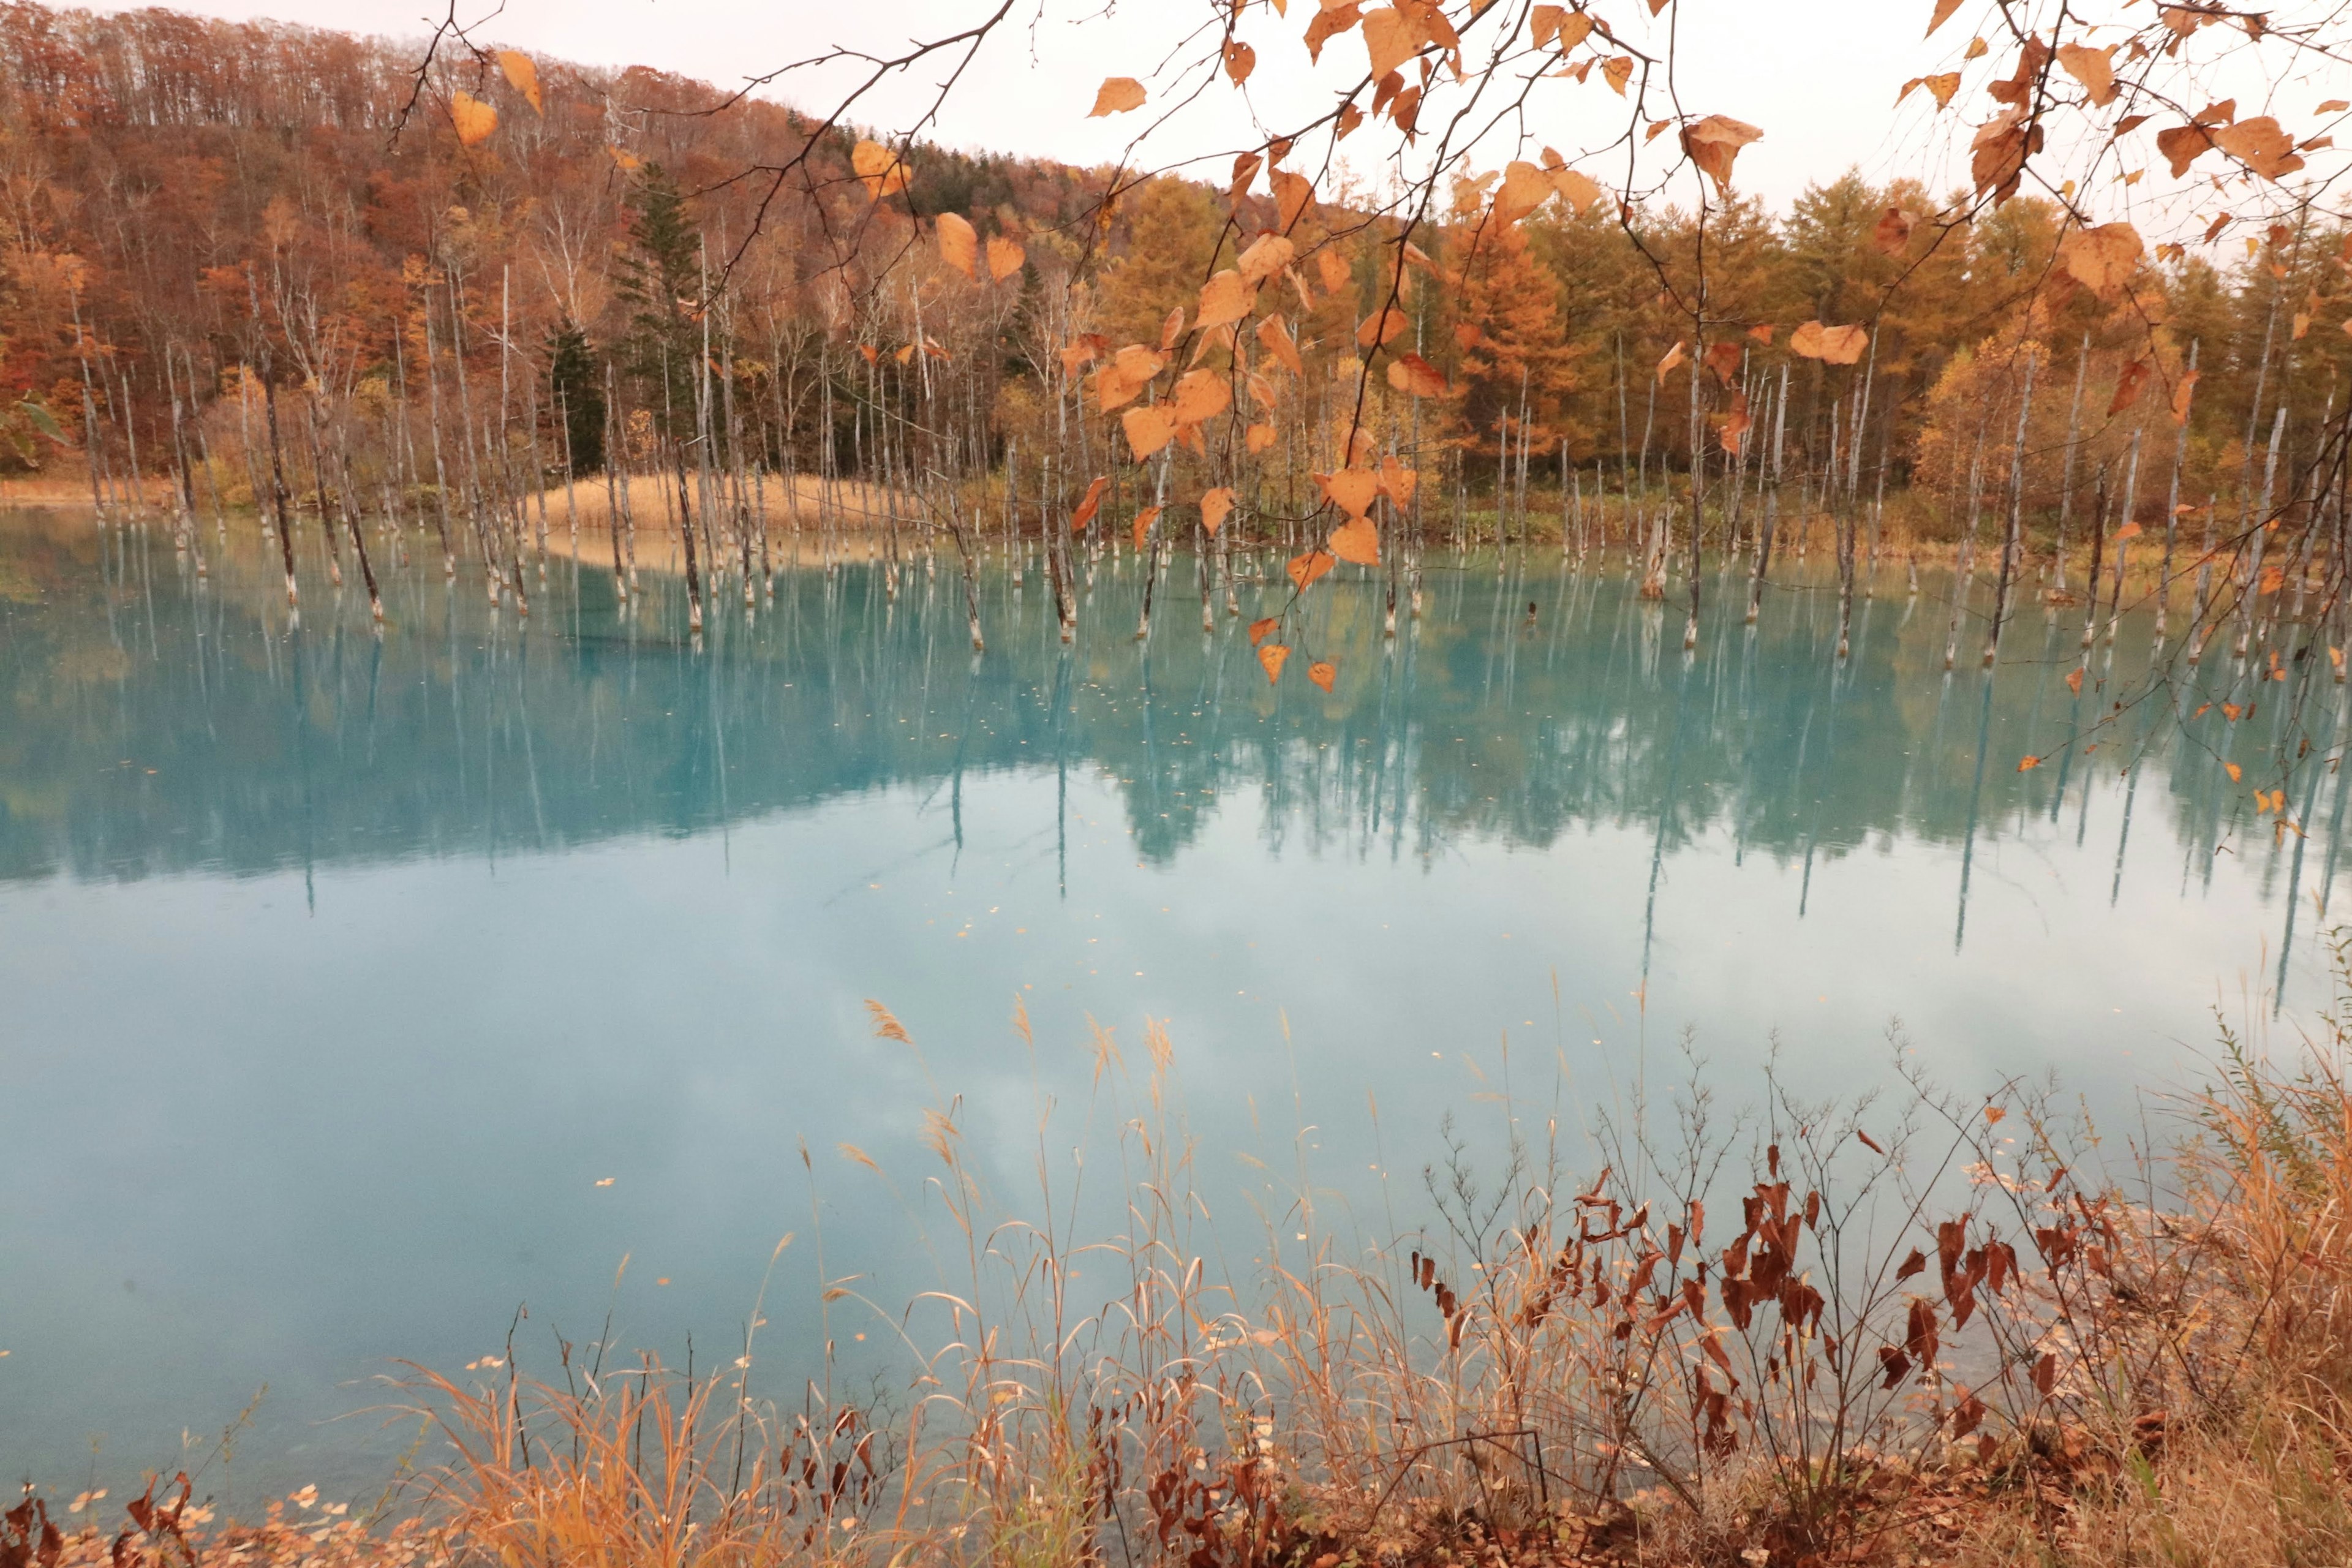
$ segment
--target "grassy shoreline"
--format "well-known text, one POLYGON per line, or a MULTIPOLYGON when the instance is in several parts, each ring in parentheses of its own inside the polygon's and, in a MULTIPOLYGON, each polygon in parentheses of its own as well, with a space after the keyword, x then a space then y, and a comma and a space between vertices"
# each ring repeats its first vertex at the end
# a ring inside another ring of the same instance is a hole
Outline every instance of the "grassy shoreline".
MULTIPOLYGON (((1265 1270, 1247 1281, 1219 1278, 1186 1202, 1192 1150, 1166 1110, 1171 1045, 1156 1027, 1135 1073, 1098 1037, 1097 1089, 1120 1115, 1126 1233, 1088 1245, 1023 1220, 987 1189, 945 1097, 929 1111, 933 1217, 968 1277, 926 1300, 880 1311, 842 1283, 825 1300, 900 1333, 920 1369, 904 1388, 853 1398, 812 1382, 796 1409, 749 1398, 755 1332, 731 1364, 688 1373, 568 1345, 544 1367, 493 1357, 468 1374, 416 1371, 394 1394, 432 1438, 371 1520, 296 1493, 248 1525, 215 1524, 186 1482, 162 1481, 110 1527, 32 1491, 0 1529, 0 1568, 93 1564, 646 1563, 688 1568, 939 1563, 1272 1565, 2336 1563, 2352 1550, 2351 994, 2339 955, 2338 999, 2289 1059, 2262 1061, 2224 1033, 2214 1083, 2179 1109, 2178 1138, 2108 1165, 2097 1133, 2019 1086, 1963 1101, 1915 1077, 1895 1095, 1831 1106, 1771 1089, 1753 1120, 1725 1117, 1696 1084, 1653 1127, 1601 1131, 1586 1175, 1570 1171, 1560 1140, 1454 1151, 1427 1174, 1432 1225, 1371 1249, 1323 1229, 1303 1170, 1289 1211, 1265 1215, 1265 1270)), ((915 1041, 877 1005, 875 1032, 920 1058, 915 1041)))

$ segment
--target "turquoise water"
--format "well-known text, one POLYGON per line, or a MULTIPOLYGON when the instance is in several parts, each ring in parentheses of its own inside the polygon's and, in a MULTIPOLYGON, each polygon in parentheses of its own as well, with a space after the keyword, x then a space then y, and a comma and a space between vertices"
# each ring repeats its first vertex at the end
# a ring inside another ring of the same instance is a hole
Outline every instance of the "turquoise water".
POLYGON ((1584 1123, 1684 1073, 1685 1030, 1725 1101, 1752 1099, 1768 1058, 1809 1094, 1886 1083, 1905 1060, 1969 1091, 2052 1071, 2110 1120, 2199 1075, 2218 1005, 2234 1020, 2322 1001, 2347 777, 2326 770, 2346 691, 2326 672, 2154 663, 2147 619, 2132 616, 2073 692, 2076 621, 2025 611, 1995 672, 1942 669, 1949 582, 1881 576, 1838 663, 1835 595, 1794 565, 1753 630, 1717 610, 1740 592, 1711 573, 1699 647, 1616 571, 1567 574, 1554 558, 1430 562, 1425 615, 1382 639, 1377 584, 1331 579, 1308 596, 1288 678, 1269 689, 1242 628, 1280 600, 1254 581, 1204 637, 1185 558, 1150 644, 1135 640, 1138 568, 1099 563, 1066 649, 1040 579, 983 578, 987 654, 971 656, 951 565, 888 598, 876 566, 787 573, 753 619, 729 593, 694 649, 674 583, 620 616, 604 574, 551 561, 527 623, 425 563, 388 568, 386 629, 310 560, 298 625, 257 537, 215 542, 201 582, 160 533, 27 514, 0 523, 0 1469, 72 1486, 164 1468, 270 1387, 216 1488, 231 1500, 310 1480, 355 1493, 406 1440, 366 1411, 397 1357, 449 1369, 518 1343, 610 1337, 678 1359, 739 1341, 777 1239, 796 1231, 767 1296, 779 1388, 814 1357, 818 1230, 827 1275, 894 1303, 933 1282, 908 1235, 924 1210, 926 1068, 1008 1194, 1086 1140, 1097 1022, 1138 1061, 1146 1018, 1166 1021, 1204 1204, 1240 1266, 1276 1170, 1309 1159, 1319 1188, 1382 1235, 1426 1216, 1419 1179, 1448 1110, 1477 1128, 1507 1077, 1584 1123), (887 1003, 923 1049, 875 1038, 866 1000, 887 1003), (2255 814, 2256 787, 2285 788, 2300 837, 2255 814), (1329 696, 1303 679, 1310 658, 1338 664, 1329 696))

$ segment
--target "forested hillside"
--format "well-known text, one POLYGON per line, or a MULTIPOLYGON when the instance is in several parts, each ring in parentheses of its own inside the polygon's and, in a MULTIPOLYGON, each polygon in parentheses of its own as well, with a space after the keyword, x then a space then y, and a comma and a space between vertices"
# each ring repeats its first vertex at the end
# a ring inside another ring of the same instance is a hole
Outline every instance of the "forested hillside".
MULTIPOLYGON (((1364 191, 1243 173, 1233 187, 915 147, 905 163, 858 163, 859 132, 661 74, 457 51, 420 72, 421 46, 148 11, 103 17, 19 3, 0 9, 7 467, 80 476, 87 452, 102 502, 131 471, 175 479, 190 507, 249 502, 280 481, 294 511, 455 494, 479 506, 599 468, 615 441, 641 468, 705 430, 728 461, 772 473, 996 473, 1008 455, 1053 464, 1055 496, 1123 464, 1118 348, 1236 371, 1249 456, 1284 468, 1246 477, 1261 519, 1296 501, 1298 471, 1329 469, 1364 353, 1392 360, 1362 415, 1381 451, 1410 452, 1432 491, 1488 493, 1504 471, 1621 491, 1687 465, 1694 435, 1745 473, 1763 429, 1793 482, 1832 463, 1851 488, 2002 486, 2012 434, 1988 412, 2013 394, 2021 343, 2046 348, 2026 448, 2072 457, 2029 467, 2024 504, 2043 521, 2149 421, 2192 414, 2181 493, 2228 490, 2247 474, 2249 416, 2284 408, 2289 456, 2332 405, 2347 353, 2345 237, 2315 224, 2252 229, 2221 219, 2205 247, 2168 247, 2097 289, 2054 258, 2059 213, 2022 195, 1971 223, 1936 222, 1937 194, 1829 170, 1783 214, 1733 193, 1706 216, 1707 313, 1720 323, 1705 417, 1668 375, 1686 331, 1697 221, 1548 188, 1521 222, 1487 223, 1496 176, 1465 170, 1452 226, 1418 231, 1409 250, 1364 191), (1199 328, 1202 283, 1277 227, 1290 250, 1243 271, 1291 309, 1286 342, 1199 328), (1866 329, 1843 355, 1790 341, 1807 322, 1866 329), (1402 321, 1378 314, 1401 253, 1402 321), (261 432, 277 421, 276 481, 261 432)), ((1244 476, 1194 435, 1150 486, 1170 505, 1244 476)))

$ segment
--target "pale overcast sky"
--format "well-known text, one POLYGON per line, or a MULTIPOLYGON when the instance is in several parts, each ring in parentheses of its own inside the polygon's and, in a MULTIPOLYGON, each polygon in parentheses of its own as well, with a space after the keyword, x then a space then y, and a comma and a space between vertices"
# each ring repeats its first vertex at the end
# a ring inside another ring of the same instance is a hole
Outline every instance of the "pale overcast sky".
MULTIPOLYGON (((1975 81, 1941 117, 1923 90, 1896 110, 1894 95, 1907 78, 1957 68, 1972 33, 1991 27, 1990 0, 1968 0, 1932 39, 1922 37, 1932 0, 1681 0, 1680 99, 1692 114, 1724 113, 1763 128, 1764 138, 1739 154, 1735 184, 1781 209, 1805 185, 1858 165, 1872 179, 1913 174, 1941 193, 1965 174, 1967 126, 1992 110, 1975 81)), ((835 44, 886 56, 969 25, 992 8, 992 0, 508 0, 478 37, 538 54, 605 66, 646 65, 728 86, 835 44)), ((1016 0, 1014 12, 959 85, 933 134, 951 145, 1094 163, 1118 158, 1145 114, 1087 120, 1097 86, 1106 75, 1136 75, 1163 90, 1174 83, 1153 74, 1181 39, 1222 9, 1213 0, 1016 0)), ((1315 96, 1363 67, 1363 45, 1353 37, 1327 47, 1321 71, 1307 72, 1300 35, 1316 0, 1293 0, 1288 19, 1253 5, 1241 28, 1261 58, 1252 87, 1267 123, 1291 122, 1329 104, 1315 96)), ((261 16, 393 37, 424 37, 436 0, 180 0, 176 9, 233 18, 261 16)), ((1572 159, 1622 130, 1619 105, 1595 74, 1588 87, 1562 87, 1548 110, 1559 120, 1528 126, 1533 142, 1556 144, 1572 159)), ((1199 131, 1181 123, 1155 141, 1155 162, 1236 146, 1233 95, 1218 87, 1195 111, 1199 131)), ((933 66, 891 83, 859 120, 896 131, 923 110, 942 72, 933 66)), ((2300 134, 2319 98, 2345 92, 2346 82, 2246 83, 2300 134)), ((782 81, 768 94, 803 107, 826 107, 849 77, 838 71, 782 81)), ((497 0, 459 0, 460 17, 477 22, 496 9, 497 0)), ((2167 183, 2161 163, 2130 197, 2142 204, 2167 183)), ((1480 155, 1490 165, 1509 154, 1498 146, 1480 155)), ((1644 7, 1625 4, 1610 10, 1639 18, 1644 7)), ((1223 182, 1223 159, 1201 171, 1223 182)), ((1369 130, 1341 150, 1372 145, 1369 130)))

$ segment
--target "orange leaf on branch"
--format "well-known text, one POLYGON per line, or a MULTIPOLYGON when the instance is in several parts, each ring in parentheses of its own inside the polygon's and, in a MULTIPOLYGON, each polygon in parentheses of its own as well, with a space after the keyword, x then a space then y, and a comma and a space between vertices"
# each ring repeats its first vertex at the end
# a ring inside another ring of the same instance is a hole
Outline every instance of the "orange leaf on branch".
POLYGON ((854 146, 851 159, 853 171, 866 187, 871 199, 878 201, 907 189, 910 181, 910 173, 906 163, 893 149, 870 141, 862 140, 854 146))
POLYGON ((1224 68, 1229 77, 1236 86, 1245 82, 1255 68, 1255 53, 1251 45, 1237 39, 1229 39, 1223 47, 1223 58, 1224 68))
POLYGON ((1407 323, 1405 313, 1396 306, 1386 306, 1377 314, 1367 318, 1360 324, 1356 335, 1359 345, 1368 350, 1384 346, 1401 333, 1407 323))
POLYGON ((2104 299, 2111 299, 2137 267, 2144 250, 2140 236, 2130 224, 2119 222, 2073 231, 2060 240, 2056 257, 2068 274, 2104 299))
POLYGON ((453 94, 450 106, 451 120, 461 145, 470 147, 479 144, 497 130, 498 117, 494 108, 459 89, 453 94))
POLYGON ((986 246, 986 262, 991 279, 999 282, 1021 271, 1026 261, 1025 247, 1018 241, 1004 236, 990 237, 986 246))
POLYGON ((976 281, 979 247, 976 231, 968 220, 954 213, 941 212, 936 219, 937 237, 942 262, 976 281))
POLYGON ((1204 492, 1200 502, 1203 526, 1213 538, 1237 503, 1236 492, 1231 487, 1220 487, 1204 492))
POLYGON ((1294 557, 1286 563, 1286 571, 1298 591, 1304 593, 1312 584, 1329 572, 1336 563, 1335 557, 1320 550, 1313 550, 1294 557))
POLYGON ((1258 285, 1289 267, 1296 258, 1297 247, 1293 241, 1282 235, 1269 231, 1259 235, 1241 254, 1237 263, 1239 277, 1251 286, 1258 285))
POLYGON ((1245 448, 1253 456, 1270 448, 1278 442, 1278 434, 1275 426, 1270 423, 1262 422, 1250 425, 1244 432, 1245 448))
POLYGON ((1101 501, 1110 484, 1108 477, 1098 477, 1092 480, 1087 490, 1072 516, 1071 526, 1073 531, 1082 531, 1089 526, 1098 511, 1101 501))
POLYGON ((1310 665, 1307 674, 1309 680, 1328 694, 1333 690, 1336 675, 1336 666, 1328 661, 1318 661, 1310 665))
POLYGON ((1281 228, 1286 232, 1294 228, 1315 207, 1312 183, 1303 176, 1286 171, 1276 170, 1268 177, 1276 202, 1281 228))
POLYGON ((1330 474, 1314 476, 1316 482, 1328 500, 1350 518, 1360 518, 1365 514, 1381 489, 1381 476, 1371 469, 1349 468, 1330 474))
POLYGON ((1254 647, 1262 643, 1265 637, 1277 629, 1279 623, 1278 618, 1270 616, 1255 621, 1247 628, 1248 637, 1254 647))
POLYGON ((1277 682, 1291 650, 1285 644, 1266 643, 1257 647, 1257 657, 1267 676, 1270 684, 1277 682))
POLYGON ((543 113, 543 102, 534 63, 529 56, 514 50, 499 50, 496 57, 505 79, 513 89, 521 94, 536 114, 543 113))
POLYGON ((1245 320, 1255 306, 1256 289, 1235 269, 1223 269, 1214 274, 1202 288, 1195 323, 1197 329, 1205 330, 1245 320))
POLYGON ((1232 404, 1231 387, 1223 373, 1203 369, 1190 372, 1177 381, 1172 394, 1171 409, 1177 425, 1196 426, 1225 411, 1232 404))
POLYGON ((1899 205, 1891 205, 1884 208, 1873 230, 1874 244, 1883 253, 1891 257, 1900 258, 1906 253, 1916 220, 1913 215, 1899 205))
POLYGON ((1686 355, 1686 344, 1679 340, 1662 358, 1656 369, 1656 380, 1661 385, 1671 372, 1685 362, 1686 355))
POLYGON ((1792 353, 1831 364, 1852 365, 1860 360, 1869 342, 1867 331, 1859 325, 1826 326, 1819 321, 1811 321, 1798 327, 1791 334, 1788 346, 1792 353))
POLYGON ((1368 567, 1377 565, 1380 560, 1378 527, 1368 518, 1360 515, 1332 531, 1325 542, 1329 553, 1339 559, 1368 567))
POLYGON ((2116 387, 2107 412, 2109 418, 2121 413, 2137 402, 2144 384, 2154 370, 2152 360, 2144 358, 2128 363, 2119 374, 2116 387))
POLYGON ((1386 372, 1388 382, 1392 388, 1413 396, 1440 397, 1447 395, 1449 385, 1444 374, 1417 353, 1406 352, 1391 361, 1386 372))
POLYGON ((1153 524, 1160 513, 1161 507, 1155 505, 1145 507, 1139 511, 1133 521, 1133 536, 1134 549, 1139 552, 1145 548, 1153 524))
POLYGON ((1139 461, 1148 458, 1160 450, 1174 437, 1176 426, 1166 408, 1160 406, 1144 406, 1129 409, 1122 416, 1122 426, 1134 458, 1139 461))

